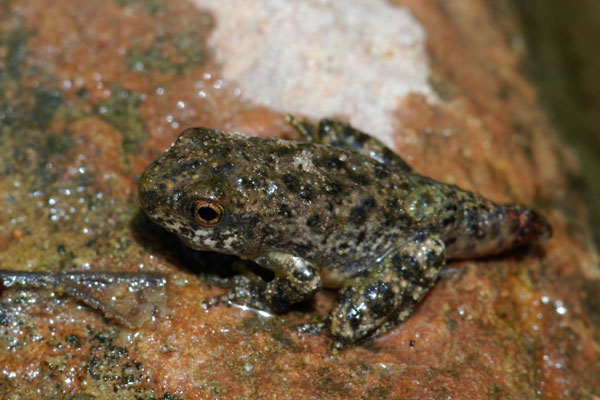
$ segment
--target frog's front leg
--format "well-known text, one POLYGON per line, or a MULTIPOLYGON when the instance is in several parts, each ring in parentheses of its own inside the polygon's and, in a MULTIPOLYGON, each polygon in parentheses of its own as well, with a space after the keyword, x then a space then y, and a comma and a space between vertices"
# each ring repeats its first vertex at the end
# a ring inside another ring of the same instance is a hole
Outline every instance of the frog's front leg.
POLYGON ((409 318, 416 306, 434 284, 438 276, 439 269, 445 262, 445 245, 436 235, 401 242, 384 256, 369 272, 367 276, 353 278, 349 284, 342 289, 339 300, 332 310, 329 317, 329 331, 336 343, 337 347, 356 342, 366 337, 380 334, 409 318))
POLYGON ((293 304, 310 299, 321 287, 321 280, 318 269, 308 260, 283 252, 269 250, 254 260, 257 264, 274 272, 276 277, 271 281, 266 283, 259 278, 246 275, 241 275, 234 277, 231 289, 223 295, 212 299, 207 302, 208 307, 214 305, 225 302, 230 303, 240 303, 260 308, 265 308, 275 311, 285 311, 293 304))
POLYGON ((275 251, 270 251, 259 257, 255 261, 260 265, 271 270, 275 273, 275 278, 266 285, 265 294, 265 299, 270 306, 276 311, 284 311, 291 305, 312 298, 313 294, 322 287, 321 278, 318 270, 309 260, 283 252, 275 251))
POLYGON ((316 125, 304 120, 300 120, 288 115, 285 120, 302 136, 305 141, 328 145, 341 148, 352 150, 378 161, 390 168, 406 172, 412 171, 411 167, 399 156, 378 139, 359 130, 346 123, 332 119, 323 119, 316 125))

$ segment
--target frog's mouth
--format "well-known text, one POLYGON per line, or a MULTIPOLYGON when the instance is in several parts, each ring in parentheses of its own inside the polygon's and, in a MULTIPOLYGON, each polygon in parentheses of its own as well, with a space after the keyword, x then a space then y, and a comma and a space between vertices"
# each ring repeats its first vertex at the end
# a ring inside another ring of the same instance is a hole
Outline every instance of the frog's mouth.
POLYGON ((210 251, 214 249, 195 243, 184 237, 180 236, 178 236, 181 241, 188 247, 194 250, 206 251, 210 251))

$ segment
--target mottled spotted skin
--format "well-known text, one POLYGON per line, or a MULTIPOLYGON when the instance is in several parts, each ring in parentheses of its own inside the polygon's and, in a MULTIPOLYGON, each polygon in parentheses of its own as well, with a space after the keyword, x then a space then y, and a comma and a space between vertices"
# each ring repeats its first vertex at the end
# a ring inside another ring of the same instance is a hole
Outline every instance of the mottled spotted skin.
POLYGON ((545 219, 529 209, 516 205, 499 205, 473 193, 418 175, 399 157, 377 140, 345 124, 331 120, 323 120, 317 126, 290 119, 291 124, 308 140, 303 142, 256 138, 204 128, 192 128, 184 131, 170 148, 146 169, 139 182, 139 195, 144 210, 152 220, 176 234, 192 248, 237 255, 274 271, 276 278, 268 284, 249 275, 236 276, 231 291, 208 304, 231 301, 284 310, 294 303, 308 299, 322 287, 342 288, 339 300, 325 325, 338 343, 351 343, 381 332, 406 319, 437 279, 439 269, 447 258, 465 258, 493 254, 550 235, 551 229, 545 219), (214 204, 214 211, 203 208, 207 218, 219 222, 205 227, 197 204, 214 204))

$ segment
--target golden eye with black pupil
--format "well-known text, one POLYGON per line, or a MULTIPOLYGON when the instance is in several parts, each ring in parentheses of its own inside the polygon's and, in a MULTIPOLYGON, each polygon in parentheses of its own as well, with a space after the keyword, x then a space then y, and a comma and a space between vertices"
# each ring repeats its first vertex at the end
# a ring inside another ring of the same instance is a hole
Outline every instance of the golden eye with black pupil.
POLYGON ((208 227, 214 226, 220 223, 226 213, 222 205, 215 201, 211 200, 204 199, 202 200, 196 200, 193 207, 195 221, 203 226, 208 227))

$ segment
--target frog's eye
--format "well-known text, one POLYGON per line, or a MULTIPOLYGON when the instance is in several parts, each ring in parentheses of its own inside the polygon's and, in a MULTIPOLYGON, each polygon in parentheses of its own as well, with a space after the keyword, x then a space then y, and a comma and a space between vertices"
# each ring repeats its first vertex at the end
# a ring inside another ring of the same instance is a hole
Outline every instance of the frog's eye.
POLYGON ((194 204, 193 211, 194 217, 197 223, 203 226, 210 227, 219 224, 225 215, 225 211, 222 205, 214 200, 203 199, 201 200, 196 200, 194 204))

